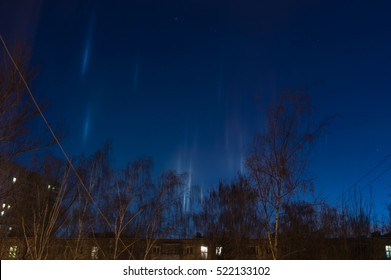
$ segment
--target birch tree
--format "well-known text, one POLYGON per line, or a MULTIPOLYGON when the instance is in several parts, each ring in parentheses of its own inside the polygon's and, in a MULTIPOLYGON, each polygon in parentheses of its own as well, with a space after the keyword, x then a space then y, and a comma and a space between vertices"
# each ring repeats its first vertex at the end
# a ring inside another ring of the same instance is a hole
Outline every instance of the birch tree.
POLYGON ((252 185, 257 191, 258 201, 258 205, 263 215, 263 223, 260 225, 266 229, 267 238, 272 258, 279 259, 279 237, 281 212, 283 204, 299 193, 307 190, 312 187, 312 183, 305 173, 309 152, 315 139, 319 136, 324 127, 326 122, 313 126, 311 122, 311 115, 309 97, 301 94, 288 93, 281 96, 279 100, 268 108, 265 115, 266 121, 266 126, 264 131, 255 136, 254 142, 246 159, 246 165, 251 181, 252 185))

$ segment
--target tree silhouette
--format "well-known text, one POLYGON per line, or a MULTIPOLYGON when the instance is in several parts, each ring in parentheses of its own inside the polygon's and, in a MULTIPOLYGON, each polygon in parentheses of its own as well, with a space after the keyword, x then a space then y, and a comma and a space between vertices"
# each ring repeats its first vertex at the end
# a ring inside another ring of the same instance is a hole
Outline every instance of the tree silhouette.
MULTIPOLYGON (((27 94, 27 90, 18 70, 10 59, 6 51, 1 46, 0 72, 0 162, 20 154, 40 147, 37 142, 32 140, 33 139, 30 134, 31 130, 31 121, 36 118, 38 112, 35 108, 30 98, 27 94)), ((35 75, 28 67, 29 61, 29 56, 25 50, 29 48, 18 47, 13 48, 13 58, 26 82, 31 82, 35 75)))
POLYGON ((281 211, 284 203, 287 202, 299 192, 304 192, 312 187, 312 183, 310 179, 305 176, 305 171, 308 153, 314 141, 320 134, 323 130, 326 123, 322 123, 316 126, 312 125, 309 97, 302 94, 287 93, 282 95, 280 99, 266 110, 266 126, 265 130, 256 136, 249 154, 246 160, 246 165, 251 181, 252 186, 257 190, 259 204, 264 216, 264 222, 260 225, 266 229, 271 254, 273 259, 279 259, 279 238, 281 211))
POLYGON ((201 210, 196 219, 197 227, 204 232, 205 238, 212 247, 220 247, 221 251, 217 253, 216 257, 222 259, 236 259, 247 258, 249 240, 259 235, 258 218, 256 207, 256 197, 254 189, 250 188, 247 178, 240 176, 230 184, 226 184, 220 183, 217 190, 211 191, 209 195, 204 202, 201 210))

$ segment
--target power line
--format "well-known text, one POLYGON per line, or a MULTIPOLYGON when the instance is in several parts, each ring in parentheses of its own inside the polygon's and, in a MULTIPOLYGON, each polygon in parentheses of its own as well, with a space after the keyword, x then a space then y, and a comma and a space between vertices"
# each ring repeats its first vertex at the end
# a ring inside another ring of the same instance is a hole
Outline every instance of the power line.
POLYGON ((349 188, 343 192, 347 192, 351 189, 352 189, 356 186, 367 177, 374 171, 378 168, 385 162, 390 158, 391 158, 391 153, 390 153, 377 164, 361 177, 349 188))
POLYGON ((86 193, 88 197, 92 202, 94 206, 95 206, 99 213, 110 228, 112 228, 112 226, 90 193, 69 157, 52 128, 35 98, 32 92, 25 79, 13 57, 8 48, 2 36, 0 34, 0 39, 5 50, 8 56, 19 75, 31 98, 35 106, 43 120, 45 124, 49 130, 53 138, 59 147, 66 160, 78 179, 86 193))
MULTIPOLYGON (((388 155, 381 160, 373 167, 369 170, 363 175, 354 183, 350 187, 345 190, 342 191, 342 194, 337 197, 337 203, 341 200, 342 200, 345 194, 348 194, 348 192, 357 187, 358 184, 360 183, 372 173, 381 166, 389 159, 391 158, 391 153, 388 154, 388 155)), ((367 188, 391 170, 391 166, 384 170, 377 176, 364 186, 360 188, 359 189, 360 192, 367 188)), ((348 197, 345 201, 345 202, 349 201, 354 197, 351 193, 348 197)), ((316 206, 324 204, 322 202, 318 203, 312 203, 310 204, 316 206)), ((330 195, 325 196, 322 200, 326 200, 327 197, 330 197, 330 195)))
MULTIPOLYGON (((388 172, 391 170, 391 166, 390 166, 387 168, 367 184, 359 189, 360 192, 369 187, 370 186, 379 179, 383 176, 388 172)), ((353 197, 353 195, 350 195, 348 199, 347 198, 346 202, 351 200, 353 197)))
MULTIPOLYGON (((344 196, 345 193, 347 193, 353 189, 357 187, 357 185, 361 182, 372 173, 381 166, 390 158, 391 158, 391 153, 390 153, 377 164, 362 176, 350 187, 342 192, 342 194, 338 196, 337 201, 342 200, 344 196)), ((385 169, 373 179, 368 183, 362 187, 358 188, 360 192, 372 185, 375 182, 391 170, 391 166, 385 169)), ((345 202, 349 201, 353 198, 353 194, 352 194, 348 196, 348 197, 345 201, 345 202)))

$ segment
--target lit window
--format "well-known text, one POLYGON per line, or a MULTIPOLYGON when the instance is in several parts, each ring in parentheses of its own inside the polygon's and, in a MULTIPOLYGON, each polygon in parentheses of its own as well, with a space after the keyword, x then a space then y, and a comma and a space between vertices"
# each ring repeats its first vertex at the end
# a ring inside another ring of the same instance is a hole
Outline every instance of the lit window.
POLYGON ((12 229, 12 227, 9 227, 9 231, 13 230, 12 229))
POLYGON ((219 246, 220 247, 216 247, 216 256, 221 256, 222 255, 222 251, 223 247, 219 246))
POLYGON ((2 208, 5 208, 6 206, 5 202, 4 204, 3 202, 2 208))
POLYGON ((192 255, 193 253, 193 247, 187 247, 186 250, 186 254, 188 255, 192 255))
POLYGON ((16 177, 13 177, 13 183, 15 183, 17 179, 16 177))
POLYGON ((13 245, 15 246, 11 246, 9 250, 9 258, 14 259, 16 259, 17 255, 17 245, 13 245))
POLYGON ((207 259, 208 257, 208 247, 206 246, 201 246, 201 258, 203 259, 207 259))
POLYGON ((386 258, 391 258, 391 245, 386 245, 385 248, 386 254, 386 258))
POLYGON ((8 209, 12 206, 8 205, 7 208, 8 209))
POLYGON ((51 185, 48 185, 48 189, 51 189, 51 185))
POLYGON ((95 260, 98 259, 98 247, 96 246, 92 246, 91 253, 91 259, 95 260))
POLYGON ((5 211, 1 211, 0 215, 3 216, 4 216, 5 211))

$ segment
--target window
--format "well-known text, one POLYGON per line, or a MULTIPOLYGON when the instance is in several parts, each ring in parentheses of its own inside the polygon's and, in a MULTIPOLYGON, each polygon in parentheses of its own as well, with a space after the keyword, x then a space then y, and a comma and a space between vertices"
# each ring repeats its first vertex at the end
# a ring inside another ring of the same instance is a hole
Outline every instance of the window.
POLYGON ((15 183, 17 179, 16 177, 13 177, 13 183, 15 183))
POLYGON ((216 256, 221 256, 222 255, 222 251, 223 247, 219 246, 220 247, 216 247, 216 256))
POLYGON ((206 246, 201 246, 201 258, 203 259, 207 259, 208 257, 208 247, 206 246))
POLYGON ((17 245, 13 245, 15 246, 11 246, 9 250, 9 258, 12 259, 16 259, 17 255, 17 245))
POLYGON ((391 259, 391 245, 386 245, 385 248, 386 254, 386 258, 387 258, 391 259))
POLYGON ((251 246, 247 248, 247 251, 248 255, 252 255, 255 256, 253 255, 259 256, 259 247, 257 246, 251 246))
MULTIPOLYGON (((161 249, 162 254, 167 255, 179 255, 183 253, 183 248, 179 245, 181 244, 177 244, 173 243, 175 244, 164 244, 162 250, 161 249)), ((159 249, 160 250, 160 246, 159 249)), ((160 251, 158 252, 160 253, 160 251)))
POLYGON ((156 246, 152 248, 152 253, 157 255, 160 254, 161 250, 162 249, 158 246, 156 246))
POLYGON ((91 259, 95 260, 98 259, 98 247, 96 246, 92 246, 91 253, 91 259))
POLYGON ((193 247, 187 247, 186 250, 186 254, 188 255, 192 255, 193 253, 193 247))

